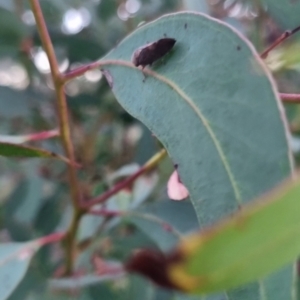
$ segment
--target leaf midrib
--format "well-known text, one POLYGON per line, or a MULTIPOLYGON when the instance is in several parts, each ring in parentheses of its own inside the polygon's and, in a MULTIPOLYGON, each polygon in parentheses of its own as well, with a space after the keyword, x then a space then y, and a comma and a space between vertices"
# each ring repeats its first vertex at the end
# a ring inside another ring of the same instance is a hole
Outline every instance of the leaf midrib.
MULTIPOLYGON (((170 87, 189 105, 199 118, 202 124, 207 131, 216 149, 228 177, 234 193, 235 199, 238 205, 242 205, 242 200, 240 191, 238 185, 227 158, 216 135, 215 134, 208 120, 203 114, 201 110, 197 107, 190 97, 182 90, 172 81, 161 75, 149 69, 144 69, 142 72, 164 83, 170 87)), ((127 61, 121 60, 101 60, 101 66, 110 65, 116 65, 125 67, 133 69, 137 69, 133 64, 127 61)))

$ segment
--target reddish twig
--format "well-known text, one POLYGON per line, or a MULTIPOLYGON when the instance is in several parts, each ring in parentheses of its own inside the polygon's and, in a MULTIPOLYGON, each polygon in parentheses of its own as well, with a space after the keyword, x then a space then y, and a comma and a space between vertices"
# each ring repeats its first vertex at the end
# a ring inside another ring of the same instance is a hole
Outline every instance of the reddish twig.
POLYGON ((64 74, 63 77, 63 81, 66 82, 67 82, 73 79, 83 75, 84 74, 88 71, 96 68, 100 66, 101 64, 101 62, 99 61, 98 61, 85 65, 79 67, 64 74))
POLYGON ((111 197, 116 194, 123 189, 127 187, 131 184, 139 177, 149 171, 146 167, 142 167, 135 173, 133 175, 118 183, 110 189, 105 192, 99 196, 92 199, 83 205, 84 208, 88 208, 93 206, 97 204, 100 204, 105 202, 111 197))
POLYGON ((280 93, 280 97, 283 102, 289 104, 300 104, 300 94, 292 94, 284 93, 280 93))
MULTIPOLYGON (((73 146, 71 139, 70 127, 69 122, 67 102, 66 97, 64 91, 63 81, 59 69, 53 45, 46 25, 39 1, 37 0, 30 0, 31 7, 36 21, 37 27, 42 43, 44 49, 47 55, 51 69, 51 73, 52 79, 54 83, 57 101, 58 114, 60 135, 62 142, 66 155, 71 162, 75 162, 75 156, 73 146)), ((80 203, 81 193, 79 189, 79 183, 77 177, 75 168, 71 163, 68 167, 69 178, 70 186, 70 190, 72 194, 73 206, 78 209, 80 203)))
POLYGON ((66 233, 64 232, 58 232, 56 233, 55 233, 42 237, 38 239, 38 244, 43 246, 51 243, 55 243, 60 241, 64 239, 66 235, 66 233))
POLYGON ((118 192, 132 184, 137 178, 150 171, 155 167, 166 154, 166 150, 164 149, 163 149, 155 155, 142 167, 135 173, 124 180, 118 183, 110 189, 105 192, 102 194, 90 200, 82 205, 83 209, 87 210, 91 207, 97 204, 100 204, 106 202, 109 198, 118 193, 118 192))
POLYGON ((39 0, 29 0, 30 5, 36 21, 36 24, 43 47, 47 55, 50 64, 51 74, 55 89, 59 123, 60 136, 67 158, 72 162, 68 166, 68 173, 70 190, 72 197, 71 197, 74 210, 72 221, 66 236, 66 273, 70 274, 72 271, 74 263, 74 256, 76 244, 76 234, 82 213, 80 208, 81 196, 80 184, 77 175, 76 167, 74 166, 73 162, 75 162, 75 154, 73 144, 71 138, 71 133, 69 121, 69 115, 66 96, 64 92, 64 79, 60 72, 54 49, 47 27, 42 11, 39 0))
POLYGON ((41 140, 48 139, 59 136, 60 134, 59 130, 57 129, 52 129, 54 130, 45 131, 34 133, 29 134, 26 136, 29 142, 30 141, 37 141, 41 140))
POLYGON ((268 56, 269 52, 271 51, 280 44, 288 38, 290 37, 297 32, 300 31, 300 26, 299 26, 292 30, 288 30, 286 31, 279 37, 265 50, 260 54, 260 57, 264 59, 268 56))

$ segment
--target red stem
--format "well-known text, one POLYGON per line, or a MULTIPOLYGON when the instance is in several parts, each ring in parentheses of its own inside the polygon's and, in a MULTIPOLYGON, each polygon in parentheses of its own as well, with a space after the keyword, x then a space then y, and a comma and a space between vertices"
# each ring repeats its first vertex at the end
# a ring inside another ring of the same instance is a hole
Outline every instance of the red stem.
POLYGON ((260 56, 264 59, 268 56, 269 52, 288 38, 297 32, 300 31, 300 25, 292 30, 288 30, 286 31, 271 44, 266 50, 262 52, 260 56))
POLYGON ((53 137, 56 137, 60 135, 59 130, 55 129, 53 130, 45 131, 34 133, 29 134, 28 137, 30 141, 34 141, 39 140, 49 139, 53 137))
POLYGON ((280 93, 281 100, 285 103, 290 104, 300 104, 300 94, 294 94, 280 93))
POLYGON ((97 61, 77 68, 64 74, 63 77, 63 81, 66 82, 71 80, 82 75, 88 71, 92 69, 94 69, 100 66, 101 64, 101 62, 97 61))
POLYGON ((145 173, 149 171, 149 170, 150 169, 145 166, 141 168, 138 171, 132 175, 124 180, 118 183, 110 189, 105 192, 99 196, 92 199, 86 203, 83 204, 83 209, 87 209, 97 204, 100 204, 105 202, 111 197, 134 182, 136 179, 145 173))
POLYGON ((43 246, 51 243, 55 243, 60 241, 65 238, 66 233, 64 232, 57 232, 43 237, 38 239, 39 244, 43 246))

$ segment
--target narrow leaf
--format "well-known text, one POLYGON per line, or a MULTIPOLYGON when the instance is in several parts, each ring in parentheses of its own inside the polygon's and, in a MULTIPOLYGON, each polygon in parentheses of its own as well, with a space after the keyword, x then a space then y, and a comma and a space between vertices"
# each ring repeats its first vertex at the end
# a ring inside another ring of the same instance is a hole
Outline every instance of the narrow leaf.
POLYGON ((55 129, 53 130, 46 131, 24 135, 18 135, 20 136, 12 135, 0 135, 0 143, 5 143, 22 144, 26 142, 33 141, 48 139, 54 137, 59 136, 59 131, 55 129))
MULTIPOLYGON (((37 157, 46 158, 52 158, 61 160, 69 164, 71 164, 70 160, 67 158, 53 152, 48 151, 43 149, 32 147, 15 144, 9 143, 4 143, 0 142, 0 154, 1 156, 10 157, 22 157, 33 158, 37 157)), ((80 166, 76 163, 73 162, 71 163, 78 167, 80 166)))

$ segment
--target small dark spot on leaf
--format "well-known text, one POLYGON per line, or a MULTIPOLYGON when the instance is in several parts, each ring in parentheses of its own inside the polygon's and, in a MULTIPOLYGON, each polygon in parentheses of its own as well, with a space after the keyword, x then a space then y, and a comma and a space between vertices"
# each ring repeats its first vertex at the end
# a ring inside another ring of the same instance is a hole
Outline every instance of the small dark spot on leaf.
POLYGON ((102 74, 104 75, 111 89, 113 88, 113 78, 110 72, 110 71, 103 69, 101 69, 102 74))
POLYGON ((167 34, 165 32, 163 36, 166 37, 167 37, 167 34))
POLYGON ((241 46, 239 44, 236 49, 239 51, 241 50, 241 46))
POLYGON ((187 25, 188 26, 186 22, 184 25, 184 29, 187 29, 187 25))

